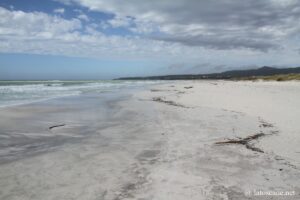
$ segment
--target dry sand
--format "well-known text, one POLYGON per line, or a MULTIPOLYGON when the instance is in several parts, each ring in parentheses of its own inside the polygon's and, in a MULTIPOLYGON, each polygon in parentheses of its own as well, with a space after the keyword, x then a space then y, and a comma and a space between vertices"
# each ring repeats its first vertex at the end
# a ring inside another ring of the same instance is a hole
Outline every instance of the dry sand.
POLYGON ((116 97, 91 96, 87 97, 59 99, 47 102, 0 109, 1 144, 0 153, 0 199, 12 200, 85 199, 89 200, 96 199, 102 200, 119 199, 153 200, 212 199, 300 199, 300 82, 241 82, 219 81, 175 81, 162 84, 140 91, 130 91, 116 97), (242 144, 215 144, 219 142, 243 138, 260 133, 265 135, 248 142, 252 149, 242 144), (267 195, 259 195, 268 192, 289 192, 289 196, 267 195), (64 125, 49 130, 49 126, 64 125))

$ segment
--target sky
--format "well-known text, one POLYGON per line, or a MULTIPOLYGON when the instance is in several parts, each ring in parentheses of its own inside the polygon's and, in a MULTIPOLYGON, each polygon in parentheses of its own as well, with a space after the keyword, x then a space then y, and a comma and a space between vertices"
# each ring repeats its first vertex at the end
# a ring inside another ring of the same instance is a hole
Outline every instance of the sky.
POLYGON ((0 0, 0 80, 83 79, 108 79, 126 76, 142 76, 172 74, 211 73, 235 69, 257 68, 263 66, 286 67, 293 67, 300 66, 300 0, 249 0, 245 1, 237 0, 154 0, 148 1, 134 0, 0 0))

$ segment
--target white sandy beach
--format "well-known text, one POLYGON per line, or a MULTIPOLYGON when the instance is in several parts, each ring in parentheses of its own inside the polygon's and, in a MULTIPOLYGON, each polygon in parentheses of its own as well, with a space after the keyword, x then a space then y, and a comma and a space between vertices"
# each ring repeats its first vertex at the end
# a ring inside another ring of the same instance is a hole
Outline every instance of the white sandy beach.
POLYGON ((147 89, 131 91, 121 97, 104 99, 97 96, 79 97, 52 100, 52 101, 0 109, 0 127, 2 143, 0 166, 0 200, 52 200, 56 199, 105 200, 119 199, 154 200, 178 200, 189 199, 193 200, 222 199, 300 199, 300 82, 293 82, 173 81, 148 87, 147 89), (261 137, 247 141, 247 145, 243 144, 215 144, 222 141, 239 140, 261 133, 261 137), (49 127, 54 125, 64 125, 50 130, 49 127))

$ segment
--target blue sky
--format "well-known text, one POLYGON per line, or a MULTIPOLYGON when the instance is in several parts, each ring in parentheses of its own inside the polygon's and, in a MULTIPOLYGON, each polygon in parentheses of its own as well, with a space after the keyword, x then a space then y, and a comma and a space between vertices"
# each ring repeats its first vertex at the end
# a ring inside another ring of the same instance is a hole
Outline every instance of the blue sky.
POLYGON ((293 0, 254 0, 243 2, 236 0, 221 1, 215 0, 208 1, 204 0, 149 1, 131 0, 88 0, 0 0, 0 79, 4 80, 11 79, 108 79, 123 76, 136 76, 185 73, 200 73, 217 72, 226 70, 256 67, 265 65, 283 67, 299 66, 300 40, 299 36, 300 2, 293 0))
POLYGON ((128 76, 137 76, 141 74, 155 74, 155 71, 149 62, 139 61, 131 61, 101 60, 90 58, 81 58, 60 56, 44 55, 18 54, 0 54, 1 65, 1 74, 5 74, 2 80, 38 80, 51 79, 58 80, 62 79, 66 80, 81 79, 85 80, 90 79, 110 79, 115 77, 128 76))

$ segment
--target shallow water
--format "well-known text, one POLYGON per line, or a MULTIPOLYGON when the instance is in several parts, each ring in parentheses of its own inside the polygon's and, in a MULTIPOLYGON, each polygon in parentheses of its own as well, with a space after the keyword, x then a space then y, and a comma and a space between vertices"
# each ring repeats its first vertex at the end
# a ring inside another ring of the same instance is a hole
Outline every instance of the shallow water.
POLYGON ((10 88, 6 93, 7 99, 1 95, 0 101, 4 107, 0 108, 0 164, 5 163, 38 154, 54 150, 65 144, 75 143, 87 138, 97 133, 98 130, 108 127, 113 126, 113 121, 120 123, 120 120, 112 120, 112 115, 119 110, 115 106, 115 102, 121 101, 129 97, 132 92, 140 89, 156 82, 101 81, 97 82, 77 82, 79 83, 64 82, 59 83, 53 81, 54 86, 47 86, 45 82, 20 84, 19 82, 4 85, 0 86, 0 92, 4 88, 10 88), (16 102, 13 97, 20 103, 25 105, 11 105, 12 102, 16 102), (52 129, 48 128, 53 126, 59 126, 52 129), (34 98, 35 95, 39 97, 34 98))
POLYGON ((100 93, 114 91, 120 89, 137 87, 145 85, 157 83, 154 81, 127 81, 109 80, 87 81, 62 81, 56 80, 54 81, 0 81, 0 107, 4 107, 29 103, 60 97, 76 95, 87 93, 100 93))

